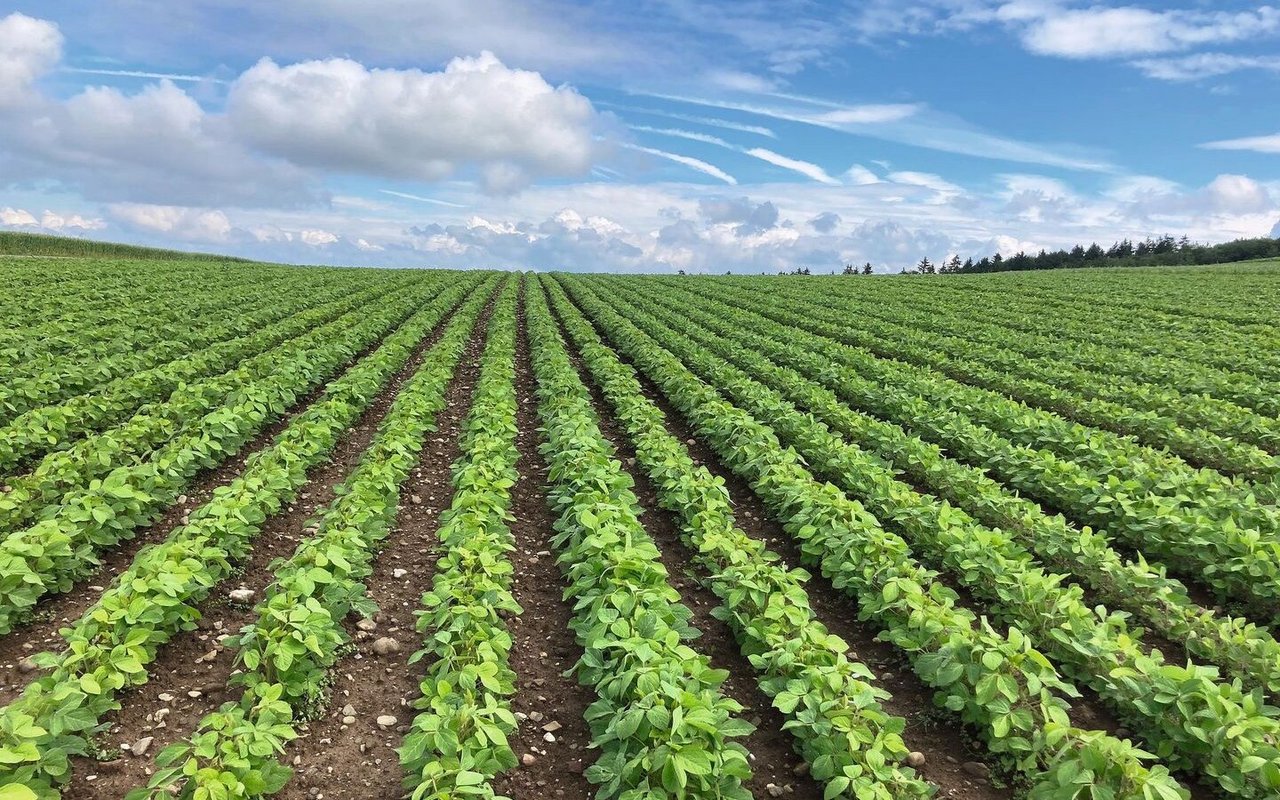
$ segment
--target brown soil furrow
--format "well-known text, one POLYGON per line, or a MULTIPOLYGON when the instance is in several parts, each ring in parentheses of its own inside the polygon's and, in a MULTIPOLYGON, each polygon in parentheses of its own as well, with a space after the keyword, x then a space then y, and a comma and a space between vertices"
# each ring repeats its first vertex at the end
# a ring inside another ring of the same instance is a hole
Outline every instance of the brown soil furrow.
MULTIPOLYGON (((934 691, 916 677, 903 653, 891 644, 877 639, 879 631, 873 623, 859 620, 856 601, 815 572, 806 586, 815 616, 833 633, 849 644, 848 658, 866 664, 877 676, 875 683, 893 696, 882 703, 887 712, 905 718, 906 726, 903 737, 908 747, 925 755, 925 764, 919 771, 928 780, 941 787, 940 796, 978 800, 994 800, 1013 797, 1013 790, 993 785, 991 781, 965 771, 966 763, 973 770, 990 755, 981 740, 952 714, 934 707, 934 691)), ((723 479, 736 513, 737 524, 746 534, 766 542, 790 567, 803 564, 797 544, 772 517, 747 484, 721 463, 713 450, 698 437, 656 387, 644 375, 637 373, 646 396, 664 412, 669 433, 684 441, 692 459, 723 479)))
POLYGON ((155 752, 191 734, 205 714, 227 701, 239 698, 239 690, 227 684, 236 671, 236 651, 225 649, 218 641, 222 635, 234 633, 255 619, 253 606, 274 578, 273 561, 291 555, 301 541, 314 532, 307 523, 334 498, 334 490, 355 468, 403 383, 410 378, 447 323, 447 319, 420 343, 405 366, 398 371, 352 427, 343 434, 328 461, 312 472, 297 498, 284 512, 270 519, 259 534, 240 575, 215 588, 199 607, 201 616, 197 630, 177 635, 163 647, 149 669, 149 683, 121 696, 122 708, 104 720, 110 726, 101 737, 105 757, 148 737, 152 739, 145 755, 116 758, 104 763, 87 758, 75 759, 72 781, 64 792, 67 798, 116 798, 147 781, 155 752), (254 591, 253 603, 232 603, 227 592, 238 587, 254 591), (157 722, 154 714, 168 708, 167 715, 157 722))
MULTIPOLYGON (((31 620, 0 639, 0 704, 10 702, 18 696, 34 674, 23 669, 22 659, 33 653, 61 647, 60 629, 81 616, 95 603, 104 589, 131 564, 138 552, 145 546, 163 541, 183 520, 188 513, 208 501, 217 488, 228 484, 241 473, 250 455, 265 447, 299 415, 303 413, 324 391, 323 384, 305 395, 280 419, 270 424, 256 437, 220 466, 197 475, 184 495, 186 499, 171 506, 152 524, 137 531, 133 538, 123 541, 101 555, 102 564, 93 574, 80 580, 69 592, 46 596, 36 603, 31 620)), ((335 373, 335 377, 376 349, 380 343, 375 341, 335 373)))
POLYGON ((690 646, 709 659, 715 668, 727 670, 729 676, 722 687, 722 692, 744 706, 739 716, 757 726, 751 735, 738 740, 750 753, 753 778, 747 785, 755 797, 767 797, 780 790, 789 797, 818 800, 823 797, 823 788, 809 777, 802 758, 794 750, 794 737, 782 727, 786 720, 758 685, 758 673, 741 650, 731 626, 710 614, 721 602, 710 588, 703 570, 694 568, 696 554, 681 540, 679 518, 661 506, 656 487, 636 462, 634 447, 577 353, 570 352, 570 358, 589 389, 602 432, 614 447, 634 481, 633 489, 645 514, 641 520, 657 545, 671 582, 693 614, 691 622, 701 634, 690 646))
POLYGON ((583 654, 570 628, 571 606, 561 598, 565 583, 550 546, 555 517, 547 503, 546 488, 547 465, 538 450, 540 440, 537 404, 524 316, 523 293, 530 290, 527 282, 522 291, 517 340, 517 375, 518 481, 512 491, 513 532, 517 549, 512 555, 515 569, 513 592, 524 611, 507 622, 514 642, 510 657, 518 682, 512 708, 526 716, 511 744, 519 757, 530 756, 533 763, 520 765, 495 779, 494 790, 515 800, 535 800, 546 797, 586 800, 595 794, 582 772, 595 760, 595 752, 587 750, 591 737, 583 715, 596 696, 566 673, 583 654), (542 725, 559 722, 554 744, 545 741, 542 725))
POLYGON ((493 297, 477 323, 446 393, 446 405, 436 418, 436 431, 428 433, 419 461, 401 490, 401 509, 395 525, 373 562, 371 575, 366 581, 367 595, 380 608, 368 630, 360 629, 354 620, 346 621, 355 649, 334 667, 332 692, 327 707, 302 730, 302 735, 286 748, 285 759, 296 772, 278 797, 287 800, 321 797, 337 800, 363 800, 402 797, 402 772, 396 751, 416 712, 411 705, 418 697, 421 666, 407 664, 409 656, 421 647, 415 614, 422 594, 430 588, 437 558, 439 517, 452 501, 451 466, 460 454, 460 435, 476 383, 493 297), (374 642, 384 638, 394 639, 398 650, 381 656, 374 651, 374 642), (396 717, 396 724, 384 730, 377 725, 379 715, 396 717))

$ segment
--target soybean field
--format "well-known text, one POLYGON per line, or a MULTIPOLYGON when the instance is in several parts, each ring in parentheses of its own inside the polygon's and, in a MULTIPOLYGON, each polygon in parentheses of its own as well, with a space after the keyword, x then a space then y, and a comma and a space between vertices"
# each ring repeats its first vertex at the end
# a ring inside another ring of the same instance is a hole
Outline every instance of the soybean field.
POLYGON ((683 798, 1147 800, 1280 798, 1280 264, 951 276, 675 276, 305 268, 161 255, 0 259, 0 799, 461 798, 683 798))

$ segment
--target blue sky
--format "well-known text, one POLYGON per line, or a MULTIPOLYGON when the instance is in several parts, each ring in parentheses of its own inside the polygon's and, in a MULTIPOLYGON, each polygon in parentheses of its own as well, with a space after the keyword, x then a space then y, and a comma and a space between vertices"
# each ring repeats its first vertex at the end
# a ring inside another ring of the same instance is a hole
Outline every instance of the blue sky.
POLYGON ((824 270, 869 260, 883 271, 955 253, 965 256, 1170 233, 1208 242, 1280 232, 1280 7, 1239 2, 1079 3, 1066 0, 945 0, 843 3, 784 0, 630 2, 343 0, 23 1, 0 13, 0 226, 228 252, 290 262, 630 270, 763 271, 805 265, 824 270))

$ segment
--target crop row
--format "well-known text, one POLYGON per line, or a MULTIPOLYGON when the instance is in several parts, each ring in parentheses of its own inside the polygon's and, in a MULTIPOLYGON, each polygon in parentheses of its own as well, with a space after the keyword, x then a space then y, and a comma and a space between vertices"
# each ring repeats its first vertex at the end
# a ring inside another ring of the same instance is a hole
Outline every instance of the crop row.
MULTIPOLYGON (((993 346, 963 338, 939 336, 917 329, 927 323, 917 316, 913 324, 876 325, 874 319, 830 310, 828 302, 821 306, 799 303, 788 292, 785 307, 787 313, 806 320, 807 330, 837 329, 836 340, 857 347, 884 360, 896 359, 910 368, 934 371, 934 375, 946 375, 968 390, 975 387, 1008 403, 1008 397, 1025 404, 1047 422, 1052 415, 1060 424, 1066 418, 1095 428, 1094 440, 1105 441, 1112 452, 1127 451, 1147 462, 1162 461, 1152 448, 1140 448, 1122 437, 1132 434, 1158 447, 1165 447, 1202 465, 1263 482, 1280 477, 1280 460, 1260 448, 1204 430, 1182 428, 1175 420, 1148 410, 1070 391, 1053 381, 1057 377, 1079 390, 1080 382, 1046 369, 1042 375, 1033 359, 998 359, 990 354, 993 346), (1000 363, 999 369, 983 362, 987 361, 1000 363)), ((1102 391, 1103 381, 1099 378, 1091 391, 1096 394, 1102 391)), ((717 292, 724 299, 739 298, 738 293, 717 292)), ((780 298, 775 297, 764 303, 784 305, 780 298)), ((1213 409, 1200 408, 1200 413, 1212 415, 1213 409)), ((1256 415, 1247 415, 1264 425, 1256 415)))
MULTIPOLYGON (((1193 564, 1197 578, 1235 600, 1253 599, 1258 612, 1268 621, 1280 604, 1280 538, 1274 534, 1276 510, 1200 472, 1165 474, 1123 453, 1108 452, 1109 440, 1042 413, 1012 404, 1008 400, 881 359, 797 327, 800 317, 767 309, 768 315, 743 310, 738 315, 755 330, 795 349, 806 348, 828 362, 819 378, 850 404, 892 421, 992 472, 1011 485, 1070 513, 1078 520, 1124 537, 1136 548, 1186 568, 1193 564)), ((726 305, 708 300, 703 307, 715 314, 728 313, 726 305)))
POLYGON ((908 752, 901 736, 906 721, 886 712, 881 703, 888 693, 874 685, 870 668, 846 657, 847 644, 832 634, 816 619, 804 588, 805 572, 786 568, 777 555, 737 527, 724 485, 705 468, 694 464, 683 444, 666 430, 663 412, 645 397, 633 370, 621 362, 553 284, 553 304, 588 368, 634 445, 637 463, 654 482, 661 504, 679 517, 682 538, 710 577, 711 587, 722 603, 717 613, 729 622, 758 675, 758 685, 787 720, 784 727, 793 737, 814 778, 825 785, 828 800, 835 797, 880 800, 931 796, 936 789, 901 764, 908 752))
MULTIPOLYGON (((1233 349, 1218 335, 1204 339, 1154 334, 1135 327, 1131 318, 1120 321, 1113 316, 1076 303, 1061 311, 1043 303, 1018 305, 1016 298, 1000 298, 1004 302, 990 303, 984 294, 940 292, 917 289, 891 295, 893 304, 904 304, 918 313, 943 313, 954 322, 950 330, 962 334, 970 328, 989 341, 1006 341, 1027 353, 1064 358, 1086 369, 1177 389, 1180 393, 1203 394, 1226 399, 1273 417, 1280 415, 1280 404, 1273 381, 1259 376, 1267 372, 1266 364, 1254 364, 1260 356, 1256 341, 1250 340, 1233 349), (1010 339, 1011 330, 1025 335, 1010 339)), ((855 293, 842 293, 842 302, 861 298, 855 293)))
POLYGON ((205 416, 253 384, 276 371, 279 363, 287 363, 320 346, 331 344, 368 315, 367 307, 377 298, 357 296, 313 314, 301 314, 283 326, 266 329, 256 336, 260 350, 224 373, 182 385, 163 401, 149 404, 124 423, 78 441, 41 459, 29 473, 8 479, 8 490, 0 498, 0 532, 12 532, 61 505, 64 495, 105 476, 118 467, 145 459, 154 449, 198 427, 205 416))
POLYGON ((167 363, 110 381, 94 392, 77 396, 57 404, 30 409, 0 429, 0 471, 11 471, 25 461, 43 453, 60 449, 92 432, 125 420, 147 402, 161 401, 188 382, 234 368, 242 360, 261 352, 263 348, 295 336, 310 327, 351 310, 380 296, 384 292, 372 290, 341 298, 308 311, 302 312, 230 340, 215 343, 167 363))
POLYGON ((1031 633, 1034 643, 1061 664, 1073 678, 1097 691, 1167 762, 1181 769, 1201 768, 1228 791, 1249 797, 1265 797, 1280 788, 1280 752, 1273 744, 1280 735, 1279 712, 1262 704, 1261 695, 1245 695, 1239 687, 1217 681, 1217 670, 1189 664, 1184 668, 1166 663, 1159 652, 1146 652, 1123 616, 1086 605, 1079 586, 1061 586, 1061 577, 1044 573, 1024 547, 997 529, 986 528, 962 511, 899 482, 888 465, 830 432, 822 422, 802 413, 782 397, 668 328, 665 323, 634 307, 625 311, 663 346, 758 419, 768 419, 781 438, 821 474, 867 504, 876 517, 943 566, 1002 619, 1031 633))
POLYGON ((321 284, 315 292, 299 293, 283 301, 269 291, 257 288, 180 302, 160 318, 153 317, 122 332, 114 343, 117 352, 92 351, 90 358, 74 359, 63 355, 49 361, 33 359, 5 375, 0 393, 0 420, 8 421, 27 411, 56 403, 95 389, 106 383, 165 363, 226 340, 244 336, 299 311, 347 294, 343 287, 327 287, 321 284))
MULTIPOLYGON (((975 314, 949 314, 939 309, 924 310, 845 301, 839 310, 855 316, 857 328, 884 354, 935 367, 965 381, 996 390, 1070 418, 1132 436, 1156 447, 1166 446, 1186 459, 1228 471, 1264 475, 1276 466, 1268 452, 1280 449, 1280 420, 1223 400, 1184 392, 1181 386, 1154 385, 1134 380, 1130 375, 1103 373, 1069 363, 1080 358, 1076 345, 1040 340, 975 319, 975 314), (929 328, 921 329, 925 317, 929 328)), ((819 295, 803 287, 786 294, 800 310, 818 303, 830 308, 830 294, 819 295)), ((1255 388, 1257 394, 1273 398, 1275 386, 1255 388)), ((1121 362, 1111 353, 1098 360, 1109 365, 1121 362)), ((1236 383, 1248 382, 1243 375, 1236 383)))
POLYGON ((697 635, 688 623, 691 614, 669 582, 656 547, 637 517, 637 501, 629 479, 597 425, 588 392, 567 356, 538 292, 526 293, 531 354, 545 439, 541 449, 549 464, 548 500, 558 516, 553 543, 569 583, 563 597, 573 600, 572 627, 584 652, 573 670, 582 684, 594 687, 598 697, 585 714, 599 757, 586 773, 601 798, 714 798, 745 800, 751 796, 742 783, 751 776, 747 753, 734 739, 752 732, 752 725, 736 717, 742 706, 720 692, 727 673, 711 668, 705 657, 683 642, 697 635))
POLYGON ((279 752, 298 735, 297 725, 322 702, 326 676, 349 641, 342 623, 353 610, 370 617, 373 610, 361 582, 369 575, 377 546, 389 535, 396 521, 401 488, 416 463, 425 438, 445 404, 446 390, 489 292, 482 288, 458 310, 413 375, 404 383, 355 469, 335 490, 335 498, 307 528, 314 532, 275 570, 277 575, 255 610, 255 620, 226 642, 238 651, 236 684, 245 687, 242 697, 207 715, 188 739, 170 746, 157 756, 157 768, 147 787, 131 792, 128 800, 170 797, 175 786, 180 797, 249 798, 273 794, 288 780, 292 770, 279 763, 279 752))
POLYGON ((328 386, 323 396, 290 423, 270 446, 252 455, 239 477, 215 491, 212 499, 191 513, 188 522, 174 529, 163 543, 140 551, 133 563, 80 619, 63 629, 64 651, 37 655, 39 665, 49 670, 0 712, 0 787, 25 785, 42 797, 57 797, 56 784, 67 778, 70 754, 84 753, 104 714, 119 705, 114 698, 121 689, 147 681, 146 665, 154 659, 158 648, 175 633, 192 628, 199 613, 196 606, 248 551, 266 519, 291 500, 306 481, 307 471, 323 461, 343 433, 373 401, 390 377, 408 361, 415 348, 453 306, 439 298, 413 315, 372 353, 328 386))
POLYGON ((802 552, 837 586, 857 596, 862 615, 882 625, 884 637, 904 650, 918 675, 939 692, 937 701, 980 730, 993 754, 1003 755, 1034 779, 1033 798, 1073 798, 1080 783, 1091 783, 1114 798, 1177 798, 1187 796, 1162 766, 1143 766, 1147 753, 1100 731, 1087 731, 1072 727, 1062 695, 1074 696, 1077 690, 1060 678, 1050 663, 1016 627, 1003 636, 956 605, 956 596, 911 557, 904 541, 886 532, 872 515, 834 486, 817 482, 794 451, 784 447, 770 428, 726 401, 647 335, 574 282, 566 281, 575 300, 629 360, 638 367, 716 450, 729 467, 746 479, 787 531, 800 540, 802 552))
MULTIPOLYGON (((170 441, 143 461, 118 467, 103 477, 65 495, 60 506, 28 528, 7 535, 0 543, 0 631, 9 631, 22 613, 48 592, 64 591, 98 564, 97 554, 151 521, 181 494, 200 470, 215 465, 236 452, 277 415, 408 316, 415 305, 416 295, 411 295, 366 317, 355 327, 305 353, 299 353, 259 381, 250 382, 202 418, 197 426, 170 441)), ((429 307, 451 307, 469 286, 459 283, 443 291, 429 307)))
MULTIPOLYGON (((0 370, 21 372, 28 366, 49 366, 88 362, 98 357, 125 350, 133 338, 147 339, 149 329, 221 307, 219 296, 248 292, 255 296, 273 292, 291 293, 305 284, 306 276, 268 270, 165 272, 152 269, 134 270, 118 264, 96 264, 86 269, 85 285, 76 285, 75 268, 65 264, 48 271, 58 285, 29 284, 4 295, 14 299, 2 313, 12 324, 0 333, 0 370)), ((9 264, 5 274, 21 274, 9 264)))
POLYGON ((503 618, 523 612, 510 591, 514 568, 509 558, 515 539, 508 528, 510 492, 517 479, 515 360, 517 278, 510 280, 489 321, 489 338, 480 362, 480 373, 462 435, 460 457, 452 469, 453 499, 441 517, 438 535, 442 551, 430 590, 423 595, 417 623, 424 645, 410 660, 411 664, 425 658, 427 665, 415 706, 418 710, 399 753, 412 800, 449 800, 456 797, 494 798, 491 779, 517 762, 507 738, 518 726, 510 704, 516 678, 508 660, 513 641, 503 618))
POLYGON ((1126 562, 1100 533, 1075 527, 1060 515, 1049 516, 1035 503, 1027 501, 987 476, 983 471, 947 457, 939 447, 909 434, 900 427, 851 409, 833 392, 805 375, 820 373, 826 364, 818 357, 776 346, 776 341, 756 334, 740 321, 707 314, 688 303, 660 295, 636 295, 652 302, 649 310, 672 325, 678 312, 683 334, 782 394, 855 443, 872 451, 916 482, 992 527, 1016 533, 1046 566, 1082 578, 1105 604, 1134 614, 1169 640, 1182 643, 1190 652, 1221 667, 1227 675, 1251 688, 1260 686, 1273 696, 1280 695, 1280 645, 1267 631, 1243 619, 1219 616, 1193 602, 1182 585, 1164 575, 1163 569, 1142 559, 1126 562), (787 355, 802 355, 789 367, 779 365, 787 355), (657 311, 663 305, 670 313, 657 311))

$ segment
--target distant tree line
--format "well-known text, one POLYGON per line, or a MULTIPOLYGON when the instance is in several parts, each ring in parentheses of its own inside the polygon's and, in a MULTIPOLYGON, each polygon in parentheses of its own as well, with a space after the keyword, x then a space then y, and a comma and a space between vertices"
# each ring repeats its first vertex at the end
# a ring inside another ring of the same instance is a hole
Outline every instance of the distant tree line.
POLYGON ((937 265, 926 256, 911 269, 903 269, 902 274, 952 274, 1075 268, 1204 265, 1280 257, 1280 239, 1270 237, 1237 240, 1217 245, 1208 245, 1191 242, 1185 235, 1179 239, 1167 235, 1136 242, 1125 239, 1105 249, 1095 242, 1089 246, 1077 245, 1070 250, 1042 251, 1034 255, 1022 252, 1006 258, 999 253, 976 261, 972 258, 962 261, 957 254, 937 265))

